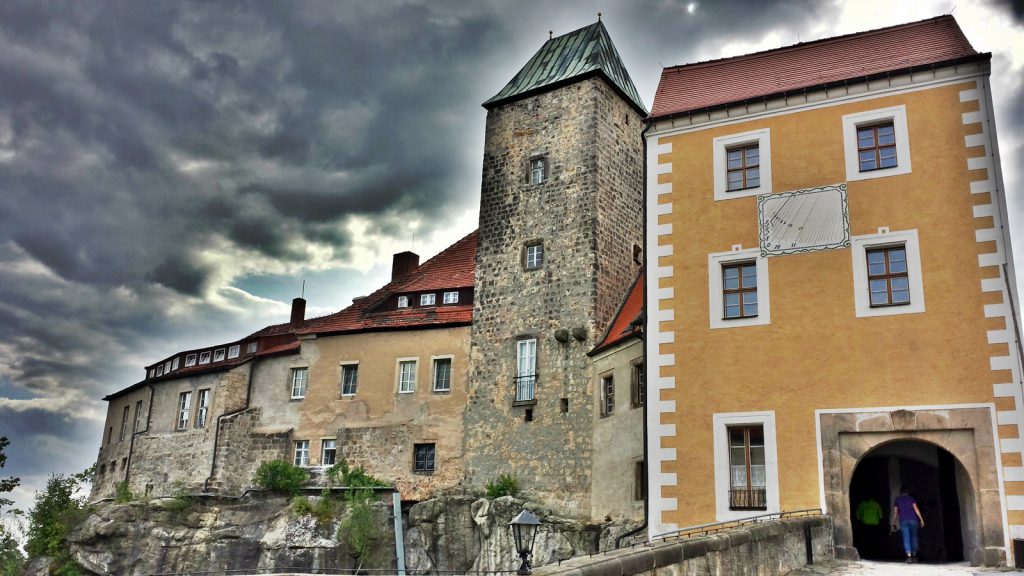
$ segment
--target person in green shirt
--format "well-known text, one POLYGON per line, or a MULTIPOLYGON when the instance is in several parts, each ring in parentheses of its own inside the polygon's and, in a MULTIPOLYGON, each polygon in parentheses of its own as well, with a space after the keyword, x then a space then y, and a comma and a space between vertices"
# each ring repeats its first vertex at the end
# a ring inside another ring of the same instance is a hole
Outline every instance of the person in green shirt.
POLYGON ((877 558, 885 540, 884 527, 884 520, 885 512, 883 508, 874 498, 870 496, 860 502, 855 511, 855 516, 861 525, 858 551, 863 558, 877 558))
POLYGON ((858 505, 856 512, 856 516, 859 521, 866 526, 877 526, 881 524, 884 516, 883 507, 874 499, 870 497, 858 505))

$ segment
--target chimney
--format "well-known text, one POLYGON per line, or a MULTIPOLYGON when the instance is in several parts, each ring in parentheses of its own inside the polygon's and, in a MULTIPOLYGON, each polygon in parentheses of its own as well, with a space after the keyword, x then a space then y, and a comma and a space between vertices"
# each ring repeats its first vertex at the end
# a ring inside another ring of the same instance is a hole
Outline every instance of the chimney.
POLYGON ((418 267, 419 263, 419 256, 411 251, 402 252, 394 254, 393 258, 392 275, 391 280, 393 281, 418 267))
POLYGON ((304 321, 306 302, 305 298, 294 298, 292 304, 290 322, 290 324, 301 325, 304 321))

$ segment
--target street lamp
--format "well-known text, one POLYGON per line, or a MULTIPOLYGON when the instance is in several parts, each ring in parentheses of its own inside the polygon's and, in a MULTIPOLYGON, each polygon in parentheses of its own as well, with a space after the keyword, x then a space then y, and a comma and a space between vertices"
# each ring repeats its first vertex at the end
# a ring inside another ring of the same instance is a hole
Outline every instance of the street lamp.
POLYGON ((521 565, 516 574, 523 575, 528 575, 532 574, 529 556, 531 555, 537 530, 541 523, 530 511, 523 510, 509 523, 515 543, 516 550, 522 561, 521 565))

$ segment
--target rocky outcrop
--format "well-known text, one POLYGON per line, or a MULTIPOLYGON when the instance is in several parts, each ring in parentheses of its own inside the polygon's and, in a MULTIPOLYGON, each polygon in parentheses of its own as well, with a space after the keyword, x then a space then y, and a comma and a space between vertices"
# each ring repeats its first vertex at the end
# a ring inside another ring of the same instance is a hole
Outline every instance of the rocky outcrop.
MULTIPOLYGON (((396 567, 395 540, 390 499, 371 504, 370 552, 360 558, 353 547, 346 521, 349 513, 340 502, 332 513, 321 518, 295 512, 288 498, 256 494, 239 499, 199 497, 97 505, 84 522, 69 535, 69 548, 74 558, 87 570, 101 575, 118 575, 254 569, 315 570, 391 569, 396 567)), ((632 526, 616 523, 595 525, 559 518, 547 509, 509 497, 495 499, 453 496, 420 502, 405 508, 403 515, 406 565, 410 573, 426 574, 439 571, 504 570, 516 567, 508 521, 523 508, 531 509, 543 522, 535 547, 535 566, 613 546, 615 537, 632 526)))

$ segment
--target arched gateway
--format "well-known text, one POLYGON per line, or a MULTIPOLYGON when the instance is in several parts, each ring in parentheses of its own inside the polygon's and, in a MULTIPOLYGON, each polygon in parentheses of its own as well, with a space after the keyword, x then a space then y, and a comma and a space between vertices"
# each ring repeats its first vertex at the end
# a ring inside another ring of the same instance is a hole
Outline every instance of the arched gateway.
POLYGON ((836 555, 855 560, 864 552, 866 557, 893 558, 893 550, 899 551, 895 537, 888 542, 869 528, 856 526, 856 507, 867 498, 876 499, 885 513, 882 529, 886 530, 892 503, 901 484, 906 484, 922 504, 929 527, 922 534, 921 559, 935 561, 969 560, 972 564, 996 565, 1006 561, 1006 544, 1003 526, 999 481, 996 466, 992 409, 988 406, 880 411, 819 411, 824 498, 827 509, 834 522, 836 555))

